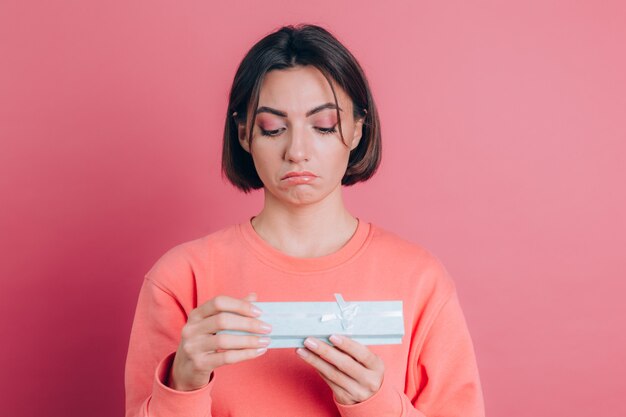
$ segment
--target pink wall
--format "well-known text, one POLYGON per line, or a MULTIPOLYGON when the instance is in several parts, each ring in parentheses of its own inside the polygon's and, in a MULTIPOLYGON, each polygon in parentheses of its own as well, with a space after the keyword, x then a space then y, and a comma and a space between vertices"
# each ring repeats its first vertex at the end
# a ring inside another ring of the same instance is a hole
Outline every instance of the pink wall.
POLYGON ((626 136, 626 9, 624 1, 501 1, 309 2, 294 6, 282 1, 240 1, 216 6, 210 2, 122 1, 111 2, 3 0, 0 4, 0 233, 1 267, 0 316, 3 339, 0 349, 2 416, 110 416, 123 414, 123 368, 132 317, 143 274, 166 249, 246 218, 260 208, 263 195, 243 196, 221 180, 219 173, 220 146, 228 87, 240 58, 254 42, 282 24, 304 22, 324 24, 357 55, 369 76, 383 123, 384 157, 380 172, 371 182, 346 190, 348 205, 355 214, 432 249, 442 260, 456 280, 475 344, 489 416, 626 416, 626 334, 626 220, 625 170, 626 136))

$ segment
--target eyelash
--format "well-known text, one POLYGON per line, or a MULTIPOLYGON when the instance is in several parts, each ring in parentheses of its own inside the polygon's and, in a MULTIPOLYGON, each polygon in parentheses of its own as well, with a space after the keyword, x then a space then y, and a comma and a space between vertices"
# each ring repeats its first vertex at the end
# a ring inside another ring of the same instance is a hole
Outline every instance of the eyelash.
MULTIPOLYGON (((274 137, 279 135, 280 129, 276 130, 269 131, 262 129, 260 129, 263 136, 274 137)), ((324 135, 326 135, 334 133, 337 131, 335 126, 331 127, 333 128, 317 128, 320 133, 324 135)))

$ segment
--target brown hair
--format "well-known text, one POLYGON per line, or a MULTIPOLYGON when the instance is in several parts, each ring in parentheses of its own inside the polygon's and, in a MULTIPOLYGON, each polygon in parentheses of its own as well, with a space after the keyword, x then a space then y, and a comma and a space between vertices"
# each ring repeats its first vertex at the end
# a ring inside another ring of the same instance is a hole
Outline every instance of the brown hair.
MULTIPOLYGON (((344 89, 353 102, 353 118, 364 118, 362 137, 357 147, 350 152, 347 169, 341 181, 342 185, 349 186, 361 181, 365 181, 374 175, 380 163, 382 151, 380 126, 377 110, 367 80, 361 67, 355 57, 328 31, 320 26, 309 24, 284 26, 260 40, 249 50, 238 67, 230 92, 223 141, 222 164, 222 172, 233 185, 247 193, 254 189, 262 188, 263 184, 256 171, 252 157, 239 143, 238 124, 247 122, 247 114, 250 109, 257 109, 261 84, 266 73, 272 70, 289 68, 297 66, 311 65, 320 70, 327 80, 333 92, 335 102, 338 108, 337 97, 331 79, 344 89)), ((341 119, 337 108, 337 115, 340 135, 345 143, 341 129, 341 119)), ((252 129, 246 129, 249 134, 248 142, 252 141, 252 129)))

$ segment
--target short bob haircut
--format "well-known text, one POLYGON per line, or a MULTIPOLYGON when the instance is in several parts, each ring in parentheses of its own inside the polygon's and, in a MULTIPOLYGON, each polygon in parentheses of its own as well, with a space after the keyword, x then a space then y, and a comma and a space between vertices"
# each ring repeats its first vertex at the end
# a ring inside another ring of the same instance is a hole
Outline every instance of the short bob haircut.
MULTIPOLYGON (((380 127, 378 113, 366 78, 360 65, 354 56, 328 31, 320 26, 309 24, 286 25, 257 42, 244 57, 237 70, 230 93, 223 140, 222 165, 222 172, 232 184, 247 194, 252 190, 262 188, 263 184, 257 173, 252 157, 239 143, 238 125, 250 122, 252 127, 246 130, 249 144, 252 139, 254 120, 248 121, 247 113, 258 106, 260 88, 265 74, 270 71, 308 65, 314 66, 322 73, 329 83, 337 106, 337 96, 331 79, 344 90, 353 102, 353 115, 355 119, 363 118, 363 132, 358 146, 350 152, 348 166, 341 181, 342 185, 349 186, 361 181, 365 181, 374 175, 380 163, 382 151, 380 127)), ((339 112, 337 108, 339 132, 344 143, 339 112)))

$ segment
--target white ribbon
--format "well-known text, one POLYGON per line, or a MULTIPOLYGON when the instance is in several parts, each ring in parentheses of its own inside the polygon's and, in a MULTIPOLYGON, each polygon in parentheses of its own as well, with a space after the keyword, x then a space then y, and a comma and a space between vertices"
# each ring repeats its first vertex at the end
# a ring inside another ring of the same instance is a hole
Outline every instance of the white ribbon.
POLYGON ((353 321, 357 314, 359 309, 359 305, 352 303, 347 303, 340 294, 334 294, 340 309, 340 314, 333 313, 325 314, 320 317, 320 321, 323 322, 334 320, 341 320, 342 327, 346 330, 348 330, 352 328, 354 324, 353 321))

